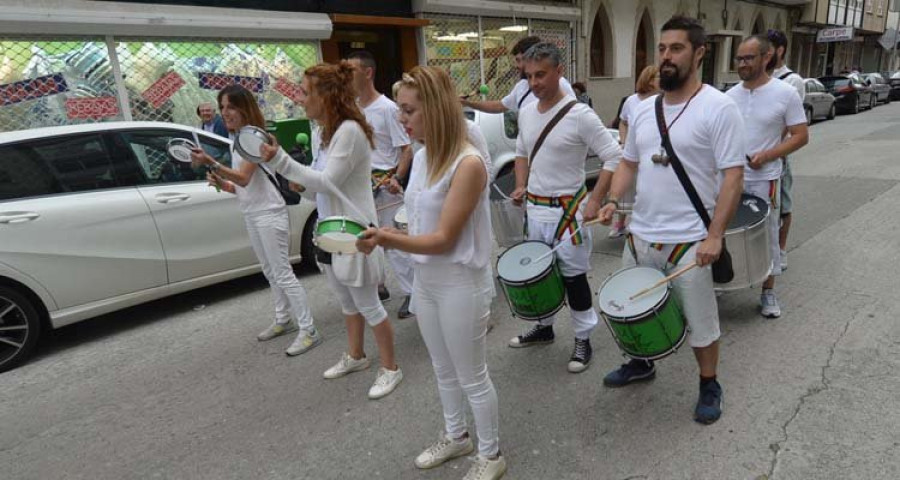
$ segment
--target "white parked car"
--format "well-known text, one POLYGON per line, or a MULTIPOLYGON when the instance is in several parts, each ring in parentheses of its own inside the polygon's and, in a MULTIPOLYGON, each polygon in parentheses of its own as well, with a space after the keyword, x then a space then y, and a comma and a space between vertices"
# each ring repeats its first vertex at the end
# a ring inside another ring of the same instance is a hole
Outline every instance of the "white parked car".
MULTIPOLYGON (((260 271, 235 196, 214 189, 205 182, 205 171, 192 169, 189 164, 169 160, 165 145, 174 137, 191 139, 226 165, 230 165, 230 141, 195 128, 166 123, 146 122, 115 122, 0 133, 0 371, 11 369, 28 357, 42 332, 131 306, 260 271)), ((300 204, 289 207, 291 227, 290 254, 292 261, 313 262, 312 233, 316 217, 314 203, 304 199, 300 204)))

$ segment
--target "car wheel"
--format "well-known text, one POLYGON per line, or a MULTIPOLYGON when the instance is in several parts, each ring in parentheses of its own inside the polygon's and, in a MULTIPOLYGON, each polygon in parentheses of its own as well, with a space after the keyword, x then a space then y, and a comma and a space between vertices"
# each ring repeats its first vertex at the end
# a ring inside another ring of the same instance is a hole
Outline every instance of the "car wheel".
POLYGON ((859 97, 857 97, 854 102, 854 104, 851 110, 853 114, 858 114, 860 111, 860 101, 859 97))
POLYGON ((0 373, 16 367, 29 357, 37 342, 41 332, 41 321, 37 309, 29 299, 18 291, 8 287, 0 285, 0 373))
POLYGON ((305 270, 310 270, 316 268, 315 247, 313 240, 317 217, 317 212, 313 211, 309 216, 304 226, 301 237, 301 268, 305 270))
POLYGON ((835 118, 836 114, 836 108, 834 104, 831 105, 827 118, 828 120, 832 120, 835 118))
POLYGON ((813 121, 813 112, 812 108, 807 108, 805 109, 806 119, 807 125, 811 125, 813 121))
POLYGON ((877 104, 877 97, 873 95, 870 97, 869 108, 870 110, 874 109, 877 104))

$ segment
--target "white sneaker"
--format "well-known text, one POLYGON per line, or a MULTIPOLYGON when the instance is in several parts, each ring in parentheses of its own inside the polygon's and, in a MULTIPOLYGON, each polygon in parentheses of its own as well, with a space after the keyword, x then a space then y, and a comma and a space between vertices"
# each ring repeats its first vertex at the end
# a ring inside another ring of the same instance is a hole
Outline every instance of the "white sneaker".
POLYGON ((294 319, 285 324, 274 323, 271 325, 257 336, 258 341, 267 341, 272 339, 298 330, 298 327, 294 319))
POLYGON ((780 253, 780 258, 781 270, 785 272, 788 266, 787 257, 787 253, 785 250, 781 250, 780 253))
POLYGON ((321 343, 322 339, 317 330, 314 328, 310 330, 301 330, 299 334, 285 352, 289 356, 295 356, 305 353, 321 343))
POLYGON ((496 460, 491 460, 481 455, 477 455, 474 459, 474 464, 462 480, 496 480, 502 478, 506 472, 507 468, 505 459, 501 454, 496 460))
POLYGON ((339 362, 324 372, 323 377, 326 379, 334 379, 339 378, 351 373, 364 370, 368 368, 370 364, 368 358, 364 357, 360 359, 355 359, 347 353, 343 353, 339 362))
POLYGON ((368 398, 373 400, 382 398, 395 390, 402 380, 403 376, 402 371, 399 367, 394 372, 383 367, 380 367, 376 379, 368 393, 368 398))
POLYGON ((774 290, 764 290, 760 297, 761 313, 764 317, 771 318, 779 318, 781 315, 781 310, 776 297, 774 290))
POLYGON ((447 435, 442 435, 441 439, 427 448, 426 450, 416 457, 415 462, 416 467, 420 469, 428 469, 436 467, 452 459, 467 455, 474 451, 474 445, 469 436, 465 436, 464 441, 457 441, 448 437, 447 435))

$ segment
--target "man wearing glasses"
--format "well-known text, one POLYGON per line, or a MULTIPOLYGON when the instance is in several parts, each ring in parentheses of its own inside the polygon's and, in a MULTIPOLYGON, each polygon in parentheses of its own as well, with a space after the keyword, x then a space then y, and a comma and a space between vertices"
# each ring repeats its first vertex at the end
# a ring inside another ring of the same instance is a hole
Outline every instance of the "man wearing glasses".
POLYGON ((768 220, 772 272, 763 285, 761 297, 761 314, 768 318, 779 318, 781 312, 774 289, 775 276, 781 274, 780 250, 778 240, 780 181, 782 170, 782 158, 805 145, 809 139, 806 118, 802 103, 791 86, 768 76, 766 68, 773 55, 771 44, 765 36, 760 35, 749 37, 741 43, 735 59, 742 82, 725 93, 738 105, 744 120, 747 150, 744 177, 744 192, 767 200, 771 213, 768 220), (782 141, 785 129, 791 135, 782 141))

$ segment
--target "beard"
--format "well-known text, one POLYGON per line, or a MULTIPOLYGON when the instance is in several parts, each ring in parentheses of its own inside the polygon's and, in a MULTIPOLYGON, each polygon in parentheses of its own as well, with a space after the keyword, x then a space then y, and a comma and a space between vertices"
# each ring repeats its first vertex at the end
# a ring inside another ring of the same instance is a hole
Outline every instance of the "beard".
POLYGON ((660 88, 665 91, 672 91, 677 90, 683 86, 687 81, 689 73, 685 72, 683 73, 679 67, 669 62, 664 62, 659 69, 659 80, 660 88), (670 68, 672 70, 666 70, 670 68))
POLYGON ((761 75, 762 71, 752 67, 742 67, 738 69, 738 74, 739 78, 743 81, 753 81, 757 79, 761 75))

